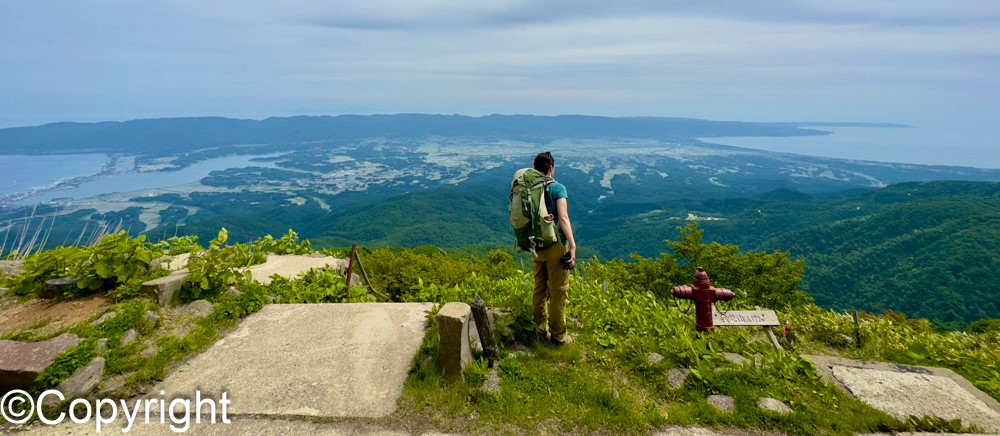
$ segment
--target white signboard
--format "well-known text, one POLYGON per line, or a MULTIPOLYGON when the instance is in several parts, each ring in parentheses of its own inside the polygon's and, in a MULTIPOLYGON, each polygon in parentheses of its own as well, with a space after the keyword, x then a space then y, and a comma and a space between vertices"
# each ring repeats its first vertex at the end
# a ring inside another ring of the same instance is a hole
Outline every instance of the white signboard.
POLYGON ((776 313, 772 310, 727 311, 723 312, 713 306, 713 322, 715 326, 776 326, 780 325, 776 313))

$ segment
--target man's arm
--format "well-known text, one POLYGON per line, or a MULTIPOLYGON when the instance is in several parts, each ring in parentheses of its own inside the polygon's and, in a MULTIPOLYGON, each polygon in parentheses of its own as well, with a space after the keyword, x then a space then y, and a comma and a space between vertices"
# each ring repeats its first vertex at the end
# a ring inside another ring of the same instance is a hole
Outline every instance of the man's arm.
POLYGON ((568 202, 566 198, 561 198, 556 201, 560 229, 561 229, 566 237, 570 256, 569 265, 571 268, 575 266, 576 253, 576 245, 568 212, 568 202))

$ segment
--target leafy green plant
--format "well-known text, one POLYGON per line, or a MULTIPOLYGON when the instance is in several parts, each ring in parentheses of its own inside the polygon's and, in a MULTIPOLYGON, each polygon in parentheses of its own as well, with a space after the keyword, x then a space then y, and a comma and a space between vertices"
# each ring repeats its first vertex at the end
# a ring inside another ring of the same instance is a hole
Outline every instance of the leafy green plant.
POLYGON ((173 256, 185 253, 193 253, 204 250, 204 248, 198 244, 198 236, 191 235, 193 236, 175 236, 165 240, 163 240, 153 245, 154 249, 165 253, 165 254, 173 256))
POLYGON ((351 302, 373 302, 377 299, 362 287, 351 287, 349 296, 345 294, 346 279, 334 271, 312 269, 293 281, 280 276, 272 276, 272 281, 267 287, 269 293, 277 297, 277 303, 328 303, 351 302))
POLYGON ((201 299, 212 299, 220 293, 234 286, 238 287, 249 282, 252 274, 247 270, 241 271, 237 270, 265 261, 263 255, 254 255, 247 246, 238 244, 230 246, 225 245, 228 239, 228 232, 223 227, 219 232, 217 237, 211 241, 209 249, 194 255, 189 259, 187 267, 190 273, 185 279, 180 292, 180 298, 184 301, 189 301, 201 299))
POLYGON ((152 262, 159 254, 151 249, 143 234, 131 239, 125 231, 105 235, 92 247, 63 247, 34 254, 25 260, 25 272, 11 280, 15 294, 24 296, 37 294, 46 281, 54 278, 69 277, 76 279, 76 286, 66 291, 62 297, 71 298, 92 294, 99 291, 112 290, 112 296, 120 297, 136 295, 142 282, 154 278, 158 274, 152 267, 152 262))
POLYGON ((299 242, 299 235, 290 228, 287 233, 277 240, 270 235, 268 235, 249 244, 257 251, 265 253, 272 253, 281 255, 288 254, 294 254, 299 255, 308 254, 313 252, 310 242, 307 240, 299 242))

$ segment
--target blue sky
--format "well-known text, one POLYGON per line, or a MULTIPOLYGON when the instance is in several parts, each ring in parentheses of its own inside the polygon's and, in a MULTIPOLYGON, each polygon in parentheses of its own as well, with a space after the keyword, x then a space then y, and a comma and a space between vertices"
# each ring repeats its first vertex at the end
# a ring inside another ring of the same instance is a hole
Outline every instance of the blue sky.
POLYGON ((575 114, 618 116, 674 116, 756 121, 876 121, 980 126, 993 139, 1000 132, 1000 2, 993 0, 873 0, 557 1, 376 0, 354 1, 289 0, 280 2, 214 1, 0 1, 0 128, 60 121, 91 121, 210 115, 258 119, 273 116, 356 113, 575 114))

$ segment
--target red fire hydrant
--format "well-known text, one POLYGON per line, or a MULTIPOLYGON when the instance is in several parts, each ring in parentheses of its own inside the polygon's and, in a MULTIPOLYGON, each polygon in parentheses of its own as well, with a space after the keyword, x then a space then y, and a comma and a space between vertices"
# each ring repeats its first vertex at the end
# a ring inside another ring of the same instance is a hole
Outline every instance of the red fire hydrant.
POLYGON ((693 285, 687 285, 677 286, 672 289, 671 293, 675 298, 688 299, 694 300, 696 309, 696 329, 699 331, 710 331, 714 330, 713 321, 713 303, 716 301, 727 301, 732 299, 736 296, 731 290, 722 288, 716 288, 712 287, 708 275, 700 266, 694 277, 693 285))

